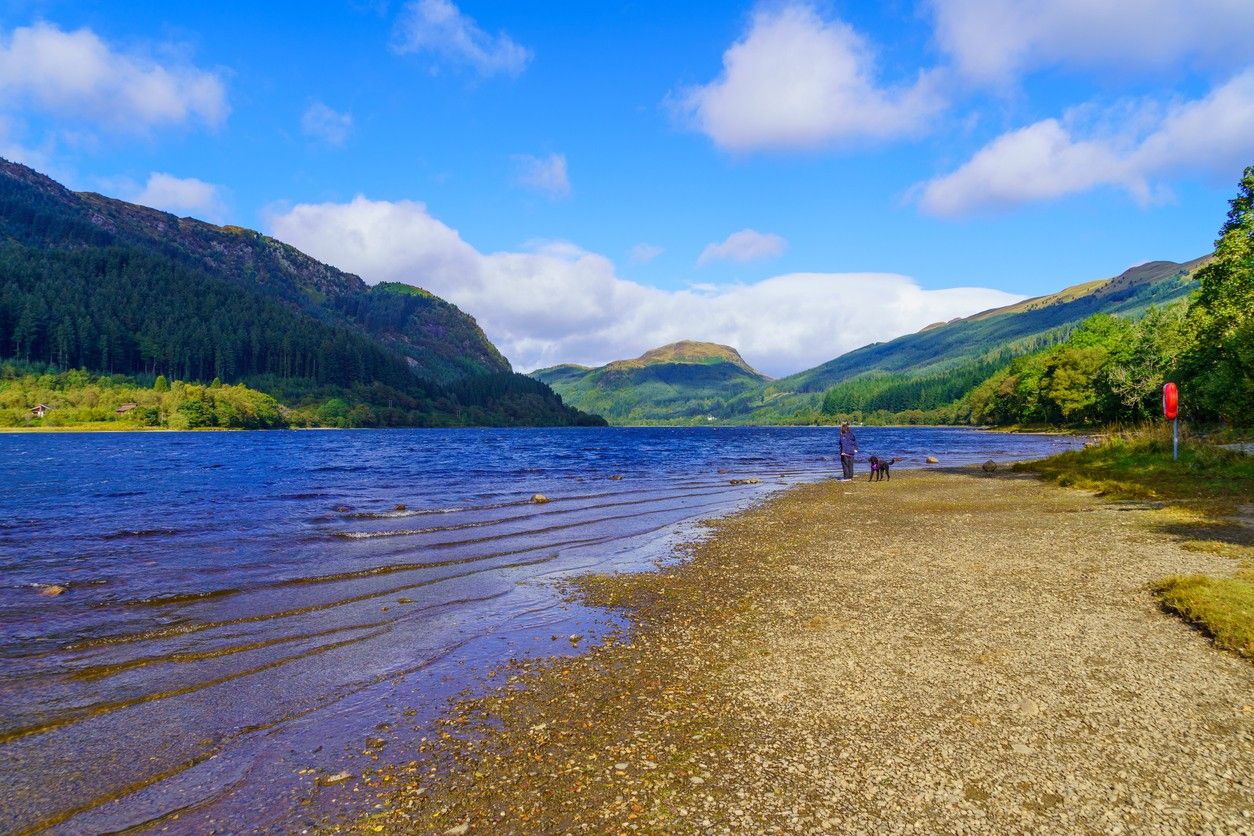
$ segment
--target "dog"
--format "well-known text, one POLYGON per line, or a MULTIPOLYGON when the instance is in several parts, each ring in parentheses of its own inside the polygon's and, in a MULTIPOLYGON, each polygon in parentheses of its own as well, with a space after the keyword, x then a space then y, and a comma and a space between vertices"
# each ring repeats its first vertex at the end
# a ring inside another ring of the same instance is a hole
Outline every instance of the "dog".
POLYGON ((868 481, 874 480, 879 481, 883 479, 891 480, 891 474, 890 469, 892 465, 902 460, 900 457, 894 457, 890 459, 883 458, 876 456, 870 456, 869 460, 871 471, 868 481))

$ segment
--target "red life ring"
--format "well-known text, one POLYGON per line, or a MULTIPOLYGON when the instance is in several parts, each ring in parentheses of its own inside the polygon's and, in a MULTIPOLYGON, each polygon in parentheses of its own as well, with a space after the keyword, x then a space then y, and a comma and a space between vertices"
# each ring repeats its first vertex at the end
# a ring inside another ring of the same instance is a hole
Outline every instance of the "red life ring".
POLYGON ((1178 392, 1177 385, 1173 382, 1167 382, 1163 388, 1163 408, 1164 416, 1169 420, 1175 420, 1178 415, 1178 392))

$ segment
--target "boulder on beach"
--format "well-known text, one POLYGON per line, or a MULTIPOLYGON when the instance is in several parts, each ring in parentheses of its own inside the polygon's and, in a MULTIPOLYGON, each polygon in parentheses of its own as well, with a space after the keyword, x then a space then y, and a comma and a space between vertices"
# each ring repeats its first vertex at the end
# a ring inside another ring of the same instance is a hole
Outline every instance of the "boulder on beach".
POLYGON ((939 462, 938 458, 934 456, 930 455, 926 457, 926 464, 938 464, 939 462))
POLYGON ((531 502, 537 504, 544 504, 550 501, 548 497, 543 494, 537 493, 532 496, 531 502))
POLYGON ((998 466, 996 462, 992 460, 989 460, 981 465, 982 470, 987 473, 991 473, 997 470, 998 466))

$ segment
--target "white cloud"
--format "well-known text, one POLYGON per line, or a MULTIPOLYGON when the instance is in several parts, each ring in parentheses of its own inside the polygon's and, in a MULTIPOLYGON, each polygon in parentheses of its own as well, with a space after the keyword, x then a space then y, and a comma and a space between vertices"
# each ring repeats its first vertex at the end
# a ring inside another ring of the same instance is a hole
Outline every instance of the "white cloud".
POLYGON ((747 228, 731 234, 723 242, 707 244, 696 261, 698 265, 704 265, 714 261, 727 260, 741 263, 773 257, 783 253, 787 246, 787 242, 783 237, 773 233, 763 233, 747 228))
POLYGON ((502 32, 494 36, 487 33, 471 18, 465 15, 450 0, 416 0, 406 4, 397 22, 393 39, 393 49, 400 54, 424 52, 432 53, 447 61, 468 66, 484 77, 500 73, 519 75, 533 55, 502 32))
MULTIPOLYGON (((21 163, 51 176, 55 167, 52 159, 55 143, 51 137, 46 137, 39 147, 31 147, 21 142, 22 126, 7 116, 0 114, 0 157, 13 162, 21 163)), ((56 179, 68 177, 67 173, 61 173, 56 179)))
POLYGON ((194 178, 179 178, 166 173, 153 172, 142 189, 134 192, 129 198, 132 202, 156 208, 181 216, 192 216, 215 223, 220 223, 226 218, 228 211, 220 186, 194 178))
POLYGON ((708 289, 662 290, 619 277, 609 259, 567 243, 548 243, 526 252, 480 253, 418 203, 374 201, 359 197, 346 204, 300 204, 270 217, 271 233, 325 261, 362 275, 368 282, 402 281, 426 287, 475 316, 486 332, 518 368, 531 369, 561 362, 602 363, 680 339, 708 340, 737 346, 750 362, 769 373, 782 374, 812 366, 858 346, 913 331, 929 323, 1016 301, 1022 297, 983 288, 924 290, 908 277, 891 274, 789 274, 754 283, 708 289))
POLYGON ((882 140, 922 132, 930 118, 944 107, 932 73, 921 73, 911 84, 895 88, 879 87, 874 77, 874 57, 866 39, 841 20, 824 20, 809 4, 794 4, 755 11, 747 34, 724 52, 722 76, 711 83, 681 92, 676 107, 719 146, 732 151, 803 149, 868 140, 882 140))
POLYGON ((955 216, 1077 194, 1105 185, 1122 189, 1143 205, 1163 191, 1152 183, 1155 177, 1184 172, 1234 176, 1254 155, 1254 68, 1221 85, 1202 99, 1165 106, 1144 103, 1128 118, 1128 107, 1094 115, 1091 108, 1076 109, 1061 120, 1047 119, 997 137, 956 170, 922 185, 919 189, 921 209, 933 215, 955 216))
POLYGON ((1049 66, 1089 69, 1113 69, 1120 72, 1167 69, 1182 64, 1235 67, 1254 57, 1254 3, 1242 0, 1038 0, 1028 3, 1019 0, 931 0, 936 20, 936 41, 966 77, 1004 87, 1020 73, 1049 66))
POLYGON ((555 197, 569 196, 571 189, 567 169, 567 161, 565 155, 556 153, 543 158, 527 155, 515 155, 513 159, 517 166, 517 182, 521 185, 541 191, 555 197))
POLYGON ((46 22, 18 28, 0 37, 0 98, 8 107, 23 106, 122 132, 142 132, 155 127, 186 124, 195 120, 213 128, 223 123, 229 112, 225 87, 219 75, 188 66, 164 65, 143 56, 118 52, 88 28, 68 32, 46 22))
POLYGON ((648 263, 654 260, 658 257, 663 254, 664 250, 661 246, 643 242, 632 247, 629 253, 629 258, 633 263, 642 264, 648 263))
POLYGON ((301 124, 302 130, 305 135, 331 146, 340 147, 344 145, 351 131, 353 122, 351 114, 337 112, 321 101, 315 101, 307 108, 302 117, 301 124))

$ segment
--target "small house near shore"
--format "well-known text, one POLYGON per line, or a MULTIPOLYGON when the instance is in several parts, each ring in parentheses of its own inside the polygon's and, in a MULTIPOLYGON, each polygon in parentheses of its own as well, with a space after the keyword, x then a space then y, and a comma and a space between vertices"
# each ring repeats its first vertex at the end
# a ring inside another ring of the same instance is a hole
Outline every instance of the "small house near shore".
POLYGON ((47 412, 52 408, 47 405, 42 403, 38 404, 30 410, 30 416, 37 418, 43 418, 47 412))
POLYGON ((123 403, 116 410, 116 414, 120 416, 125 414, 131 411, 137 407, 137 403, 123 403))

